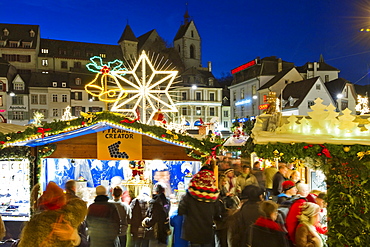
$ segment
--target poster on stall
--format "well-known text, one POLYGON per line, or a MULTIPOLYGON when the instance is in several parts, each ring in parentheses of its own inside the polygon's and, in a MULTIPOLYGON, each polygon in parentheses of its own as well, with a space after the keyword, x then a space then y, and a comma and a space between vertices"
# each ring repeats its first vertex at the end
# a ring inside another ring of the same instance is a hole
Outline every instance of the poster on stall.
POLYGON ((142 160, 142 135, 135 133, 119 129, 109 129, 97 133, 97 158, 100 160, 120 160, 124 159, 131 160, 142 160))

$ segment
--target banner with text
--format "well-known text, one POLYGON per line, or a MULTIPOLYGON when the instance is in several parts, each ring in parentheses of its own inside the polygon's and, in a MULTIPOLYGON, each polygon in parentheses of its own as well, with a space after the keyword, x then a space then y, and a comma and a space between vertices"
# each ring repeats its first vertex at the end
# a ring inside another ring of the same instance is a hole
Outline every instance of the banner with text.
POLYGON ((118 129, 110 129, 103 131, 97 133, 97 158, 100 160, 120 160, 124 159, 133 160, 142 160, 142 135, 140 134, 118 129))

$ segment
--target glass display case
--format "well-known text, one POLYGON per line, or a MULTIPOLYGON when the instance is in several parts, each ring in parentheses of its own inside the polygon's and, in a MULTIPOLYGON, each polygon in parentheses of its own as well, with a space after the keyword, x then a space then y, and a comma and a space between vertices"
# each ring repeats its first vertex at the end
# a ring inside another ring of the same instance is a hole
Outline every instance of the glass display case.
POLYGON ((29 169, 29 161, 26 159, 22 160, 0 161, 0 213, 2 216, 3 220, 20 220, 22 221, 28 219, 30 212, 30 204, 29 200, 30 196, 29 169))

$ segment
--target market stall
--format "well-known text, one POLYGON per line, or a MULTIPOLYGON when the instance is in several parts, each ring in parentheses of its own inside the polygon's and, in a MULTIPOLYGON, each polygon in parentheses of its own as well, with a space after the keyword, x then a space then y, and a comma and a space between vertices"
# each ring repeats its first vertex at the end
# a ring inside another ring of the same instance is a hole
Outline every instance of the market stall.
POLYGON ((370 219, 370 171, 369 167, 370 157, 369 146, 370 124, 368 115, 356 115, 348 109, 343 110, 340 114, 333 105, 326 106, 322 104, 322 100, 318 97, 315 101, 315 105, 311 106, 312 111, 308 112, 308 116, 283 116, 278 112, 262 115, 258 117, 251 136, 253 138, 252 149, 260 157, 287 162, 296 162, 310 169, 310 178, 311 186, 320 180, 318 172, 322 174, 321 181, 327 185, 328 234, 327 245, 332 246, 366 246, 369 241, 370 232, 367 223, 370 219))

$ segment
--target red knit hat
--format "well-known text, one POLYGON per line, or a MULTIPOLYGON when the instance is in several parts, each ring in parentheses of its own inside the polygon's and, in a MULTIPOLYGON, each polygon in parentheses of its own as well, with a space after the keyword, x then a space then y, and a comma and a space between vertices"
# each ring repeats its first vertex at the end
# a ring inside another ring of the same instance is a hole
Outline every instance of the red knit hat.
POLYGON ((286 191, 296 186, 294 182, 292 181, 289 180, 285 181, 282 183, 283 191, 286 191))
POLYGON ((55 210, 59 209, 65 205, 66 203, 66 199, 65 195, 63 191, 57 184, 53 182, 49 182, 45 190, 42 195, 39 199, 39 205, 43 207, 47 210, 55 210))
POLYGON ((192 197, 198 200, 199 201, 208 202, 212 202, 216 201, 219 195, 219 192, 215 184, 215 177, 213 172, 209 170, 201 170, 197 173, 196 173, 190 181, 188 191, 192 197))

